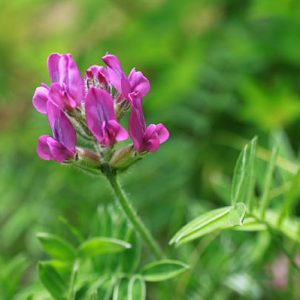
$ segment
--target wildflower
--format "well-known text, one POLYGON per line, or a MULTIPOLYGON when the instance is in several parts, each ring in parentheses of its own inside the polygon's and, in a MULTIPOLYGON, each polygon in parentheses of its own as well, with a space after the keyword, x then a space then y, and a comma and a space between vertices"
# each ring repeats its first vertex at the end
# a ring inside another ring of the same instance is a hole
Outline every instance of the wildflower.
POLYGON ((76 132, 74 128, 69 120, 61 110, 51 102, 49 101, 47 105, 47 111, 49 123, 53 134, 53 137, 46 135, 41 136, 38 141, 37 150, 39 157, 45 160, 54 160, 61 163, 65 161, 70 160, 74 158, 76 153, 76 132))
POLYGON ((144 153, 156 151, 161 143, 165 142, 169 136, 168 130, 161 124, 146 126, 142 108, 142 98, 149 92, 150 86, 148 79, 140 72, 133 68, 128 77, 124 73, 116 56, 107 53, 102 59, 108 67, 93 65, 87 69, 83 78, 70 54, 62 54, 55 53, 48 56, 48 66, 51 82, 50 86, 43 84, 34 91, 33 104, 37 111, 47 115, 53 136, 44 135, 39 138, 37 148, 38 155, 45 160, 54 160, 60 163, 69 162, 85 171, 95 174, 103 173, 107 175, 112 171, 124 171, 135 162, 142 158, 144 153), (128 132, 120 124, 122 118, 129 109, 131 109, 129 124, 130 136, 133 142, 118 148, 113 146, 118 142, 128 139, 128 132), (85 143, 85 148, 77 147, 76 142, 76 132, 80 135, 85 143))
POLYGON ((54 53, 49 56, 48 61, 48 67, 50 78, 52 83, 50 87, 44 84, 41 87, 37 88, 33 97, 33 104, 37 111, 44 114, 47 113, 46 105, 48 101, 50 101, 63 110, 72 110, 81 105, 84 98, 84 90, 83 81, 77 66, 70 54, 62 54, 54 53))
POLYGON ((129 102, 130 100, 129 94, 134 92, 142 97, 146 96, 150 89, 150 84, 148 79, 144 76, 142 72, 134 70, 136 69, 134 67, 127 78, 125 74, 121 67, 121 64, 116 56, 110 54, 106 54, 102 59, 108 67, 108 72, 110 80, 112 84, 118 92, 121 100, 125 97, 129 102))
POLYGON ((120 141, 124 140, 128 138, 128 133, 116 120, 112 96, 106 91, 95 87, 91 87, 88 93, 86 98, 85 109, 86 115, 87 125, 90 130, 97 139, 98 143, 106 147, 112 146, 116 141, 120 141))
POLYGON ((132 106, 129 123, 129 132, 135 148, 137 152, 143 153, 144 152, 154 152, 158 150, 159 146, 169 138, 169 133, 165 126, 160 123, 156 125, 152 124, 146 127, 146 125, 143 113, 141 104, 142 100, 141 97, 134 93, 130 94, 132 106))

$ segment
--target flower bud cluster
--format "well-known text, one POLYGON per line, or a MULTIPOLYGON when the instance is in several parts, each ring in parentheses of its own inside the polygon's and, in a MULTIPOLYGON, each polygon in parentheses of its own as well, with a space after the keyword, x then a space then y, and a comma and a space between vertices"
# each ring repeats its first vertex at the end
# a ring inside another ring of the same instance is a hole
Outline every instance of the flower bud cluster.
POLYGON ((53 136, 45 135, 39 137, 37 147, 38 156, 45 160, 54 160, 58 162, 71 164, 92 173, 98 172, 119 171, 126 169, 148 152, 154 152, 158 150, 159 146, 169 138, 169 132, 163 124, 151 124, 147 126, 145 120, 142 109, 142 99, 150 90, 149 80, 140 72, 133 68, 128 76, 124 72, 117 57, 108 53, 101 58, 107 67, 95 65, 88 68, 82 77, 75 62, 70 54, 63 54, 53 53, 48 58, 48 68, 51 82, 49 86, 43 83, 35 91, 33 98, 33 105, 38 112, 47 115, 53 136), (120 124, 126 112, 130 114, 129 118, 128 131, 120 124), (118 147, 119 142, 130 139, 131 143, 118 147), (77 145, 79 135, 84 145, 89 145, 84 147, 77 145))

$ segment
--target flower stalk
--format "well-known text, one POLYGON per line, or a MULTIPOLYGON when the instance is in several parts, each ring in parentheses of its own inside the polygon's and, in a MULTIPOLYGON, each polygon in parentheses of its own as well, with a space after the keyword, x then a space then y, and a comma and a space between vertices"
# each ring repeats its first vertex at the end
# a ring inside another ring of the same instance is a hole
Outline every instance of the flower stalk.
POLYGON ((154 256, 158 259, 160 259, 164 257, 163 253, 160 247, 154 239, 149 231, 140 218, 137 214, 121 187, 116 175, 112 174, 107 176, 107 178, 111 186, 115 196, 123 210, 128 219, 144 241, 154 256))
POLYGON ((87 69, 83 78, 71 54, 52 53, 48 58, 48 68, 51 82, 49 86, 43 83, 35 91, 32 101, 36 111, 48 116, 52 135, 43 135, 38 139, 37 152, 39 157, 45 160, 53 160, 63 164, 71 165, 93 175, 105 175, 108 179, 116 197, 128 219, 140 235, 156 258, 163 258, 162 251, 128 200, 119 183, 116 176, 126 170, 148 153, 157 151, 161 144, 167 141, 169 137, 169 133, 166 127, 160 123, 147 125, 142 108, 142 98, 148 94, 150 87, 150 82, 142 73, 133 68, 128 76, 124 72, 117 57, 107 53, 102 59, 106 66, 93 65, 87 69), (120 122, 127 112, 129 116, 128 129, 120 122), (119 143, 131 139, 126 145, 119 143), (77 140, 78 134, 82 138, 77 140))

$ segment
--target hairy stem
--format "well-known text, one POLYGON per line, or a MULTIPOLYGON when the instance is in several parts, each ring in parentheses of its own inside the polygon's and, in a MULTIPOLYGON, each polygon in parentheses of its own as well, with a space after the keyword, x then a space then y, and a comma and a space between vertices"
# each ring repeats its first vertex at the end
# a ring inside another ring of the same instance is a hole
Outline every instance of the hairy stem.
POLYGON ((156 258, 160 260, 164 256, 159 246, 152 236, 150 232, 146 227, 135 211, 133 207, 126 196, 119 183, 117 179, 116 175, 107 176, 116 197, 124 212, 131 223, 140 235, 151 251, 156 258))

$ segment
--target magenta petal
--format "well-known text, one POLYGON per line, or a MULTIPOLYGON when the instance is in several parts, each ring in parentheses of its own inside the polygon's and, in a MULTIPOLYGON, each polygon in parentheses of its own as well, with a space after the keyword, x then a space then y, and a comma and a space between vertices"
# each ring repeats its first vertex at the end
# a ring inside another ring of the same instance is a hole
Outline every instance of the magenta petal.
POLYGON ((145 130, 146 130, 146 126, 143 113, 142 110, 141 102, 141 98, 138 98, 137 95, 133 93, 134 94, 130 94, 130 98, 132 105, 129 121, 129 130, 130 136, 133 142, 134 146, 137 151, 141 151, 144 138, 145 130))
POLYGON ((114 70, 115 72, 119 72, 119 73, 123 72, 121 66, 120 62, 116 56, 111 54, 109 54, 107 53, 106 55, 102 57, 103 62, 110 68, 114 70))
POLYGON ((50 88, 49 91, 49 96, 48 94, 50 101, 51 101, 62 110, 68 107, 68 99, 66 91, 63 88, 59 83, 53 83, 50 88))
POLYGON ((96 138, 99 144, 101 144, 106 147, 110 146, 117 141, 126 139, 128 135, 125 129, 124 130, 116 120, 113 101, 112 97, 109 93, 104 90, 99 89, 91 86, 87 95, 85 105, 86 118, 88 127, 93 134, 96 138))
POLYGON ((102 59, 108 67, 108 70, 109 80, 118 92, 126 97, 131 90, 129 82, 126 76, 121 67, 121 65, 117 57, 113 55, 110 54, 106 54, 106 55, 102 57, 102 59))
POLYGON ((131 88, 132 91, 140 94, 141 97, 143 97, 148 94, 148 93, 150 89, 150 83, 148 79, 144 76, 142 72, 134 70, 136 69, 134 68, 133 68, 130 73, 128 77, 128 78, 131 88))
POLYGON ((103 124, 111 120, 115 120, 115 116, 113 100, 111 95, 107 91, 103 90, 93 87, 91 87, 88 92, 86 99, 85 106, 85 111, 86 115, 87 125, 90 130, 97 139, 97 141, 101 144, 104 137, 104 131, 103 124))
POLYGON ((151 124, 147 127, 147 128, 144 135, 143 147, 143 151, 144 150, 151 152, 154 152, 158 150, 160 143, 159 137, 157 133, 157 125, 151 124))
POLYGON ((160 145, 159 138, 156 136, 154 136, 154 137, 146 141, 144 146, 146 151, 151 152, 156 152, 158 149, 160 145))
POLYGON ((73 126, 70 121, 63 112, 62 110, 61 110, 55 105, 49 101, 47 105, 48 121, 49 119, 50 126, 52 130, 54 139, 56 140, 64 146, 69 150, 73 152, 75 152, 76 142, 76 132, 73 126))
POLYGON ((169 132, 165 126, 162 124, 160 123, 156 125, 156 131, 159 138, 160 144, 163 143, 168 140, 169 136, 169 132))
POLYGON ((84 86, 82 78, 79 70, 75 62, 70 54, 69 54, 62 56, 62 63, 60 66, 60 71, 62 76, 61 81, 61 83, 63 83, 67 86, 67 90, 70 95, 75 101, 79 106, 84 99, 84 86))
POLYGON ((91 66, 86 70, 85 75, 84 77, 86 78, 93 79, 97 77, 98 72, 100 68, 101 67, 97 65, 93 65, 91 66))
POLYGON ((96 65, 93 65, 87 69, 85 73, 85 80, 88 79, 92 79, 96 80, 105 87, 108 85, 109 81, 109 77, 108 72, 105 67, 96 65))
POLYGON ((39 157, 44 160, 51 160, 52 158, 51 154, 47 141, 48 138, 51 138, 47 135, 44 135, 39 137, 37 146, 36 150, 39 157))
MULTIPOLYGON (((75 62, 70 54, 62 54, 54 53, 49 56, 48 61, 48 66, 50 78, 53 83, 59 83, 62 87, 64 84, 65 89, 71 99, 76 102, 76 105, 80 105, 84 98, 84 87, 82 78, 77 66, 75 62)), ((73 105, 70 106, 73 107, 73 105)))
POLYGON ((36 88, 32 101, 34 108, 39 112, 43 114, 46 114, 47 112, 47 105, 48 99, 49 89, 46 85, 36 88))
POLYGON ((111 130, 113 130, 115 136, 114 138, 114 142, 117 141, 122 141, 127 139, 128 137, 128 132, 115 120, 110 120, 107 124, 106 126, 111 128, 111 130))
POLYGON ((115 120, 111 120, 102 124, 102 139, 101 144, 105 147, 109 147, 113 145, 116 141, 120 141, 125 139, 129 136, 128 135, 125 129, 121 127, 121 125, 115 120))
POLYGON ((142 148, 147 151, 152 152, 156 152, 159 147, 160 144, 166 141, 169 137, 169 133, 168 131, 163 124, 153 125, 155 124, 150 124, 147 128, 144 135, 144 139, 142 148))
POLYGON ((50 78, 52 82, 60 82, 60 75, 59 66, 59 62, 61 58, 61 55, 57 53, 53 53, 48 57, 48 61, 47 61, 50 78))
POLYGON ((131 89, 132 90, 128 79, 124 73, 121 76, 121 93, 127 98, 129 93, 131 93, 131 89))
POLYGON ((87 121, 88 123, 94 121, 94 123, 103 123, 104 121, 108 121, 112 119, 115 119, 115 116, 113 100, 112 96, 106 91, 95 87, 91 87, 87 95, 85 104, 87 121))
POLYGON ((120 76, 113 70, 109 68, 108 67, 109 80, 110 82, 113 86, 118 92, 119 94, 123 94, 122 93, 121 81, 122 75, 120 76))
POLYGON ((74 158, 75 152, 73 152, 69 150, 63 145, 51 137, 46 135, 44 136, 39 137, 37 148, 37 152, 40 158, 46 160, 54 160, 61 163, 67 160, 74 158))
POLYGON ((76 151, 73 152, 69 150, 62 144, 56 140, 50 137, 48 137, 47 141, 49 149, 51 153, 52 159, 60 163, 74 158, 75 152, 76 151))
POLYGON ((146 129, 144 135, 144 139, 146 140, 151 139, 154 134, 156 134, 156 125, 154 124, 150 124, 146 129))

